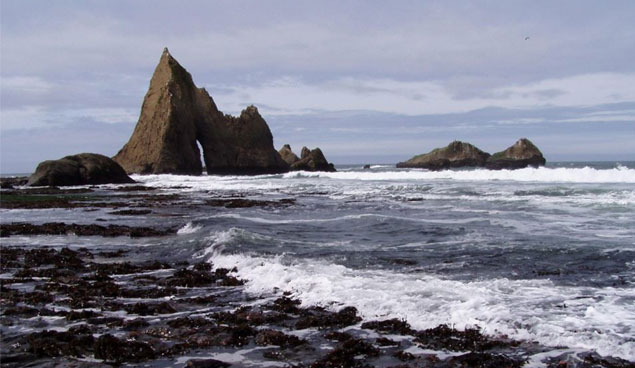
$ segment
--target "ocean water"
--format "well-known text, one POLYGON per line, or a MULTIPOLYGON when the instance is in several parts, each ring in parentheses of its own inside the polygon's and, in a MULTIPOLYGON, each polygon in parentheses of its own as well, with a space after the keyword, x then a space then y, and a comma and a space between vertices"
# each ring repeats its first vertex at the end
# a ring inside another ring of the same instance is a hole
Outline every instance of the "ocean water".
POLYGON ((2 210, 2 221, 94 223, 96 219, 129 225, 174 226, 180 229, 174 237, 145 239, 54 237, 11 237, 6 243, 144 248, 157 257, 210 260, 216 267, 238 268, 239 276, 248 280, 245 292, 266 297, 277 291, 289 291, 306 305, 320 305, 336 309, 344 305, 357 307, 364 319, 405 318, 417 330, 447 324, 460 328, 479 325, 485 333, 538 342, 559 351, 589 351, 635 361, 635 162, 615 163, 556 163, 543 168, 510 171, 460 170, 433 172, 376 165, 364 170, 361 165, 339 167, 336 173, 295 172, 286 174, 244 177, 151 175, 133 177, 142 184, 160 188, 160 194, 179 193, 183 198, 183 208, 160 211, 144 217, 124 218, 107 215, 108 210, 88 212, 73 210, 2 210), (230 209, 195 205, 215 197, 241 197, 266 200, 295 199, 294 205, 230 209))

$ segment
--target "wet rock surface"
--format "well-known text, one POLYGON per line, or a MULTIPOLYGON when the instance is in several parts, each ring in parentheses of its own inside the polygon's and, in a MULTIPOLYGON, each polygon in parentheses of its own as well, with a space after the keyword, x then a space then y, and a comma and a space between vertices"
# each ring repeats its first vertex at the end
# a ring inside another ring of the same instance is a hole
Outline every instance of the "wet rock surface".
POLYGON ((34 173, 28 179, 27 185, 32 186, 65 186, 95 184, 124 183, 135 183, 118 163, 107 157, 99 154, 89 153, 82 153, 74 155, 67 156, 58 160, 50 160, 41 162, 37 167, 34 173))
MULTIPOLYGON (((2 246, 0 250, 0 272, 3 276, 0 297, 2 339, 2 365, 8 367, 35 366, 81 366, 89 360, 91 366, 114 365, 172 366, 179 360, 184 367, 215 367, 242 366, 241 363, 223 361, 221 357, 241 352, 253 360, 279 362, 296 367, 522 367, 528 355, 547 350, 536 344, 485 335, 478 329, 459 330, 443 325, 428 330, 415 330, 405 321, 397 319, 363 321, 356 308, 344 306, 339 308, 303 307, 301 301, 288 292, 273 298, 253 298, 242 291, 245 281, 236 276, 237 269, 214 268, 208 261, 189 264, 150 259, 139 250, 104 251, 99 249, 42 247, 33 249, 2 246)), ((589 353, 580 355, 575 361, 570 357, 554 358, 548 363, 555 367, 631 367, 630 362, 589 353)))
POLYGON ((110 225, 104 226, 93 224, 88 225, 59 223, 47 223, 39 225, 35 225, 27 223, 20 223, 0 224, 0 237, 16 235, 65 235, 70 233, 79 236, 105 236, 109 237, 120 236, 138 237, 163 236, 176 233, 176 229, 169 229, 165 230, 146 227, 131 227, 123 225, 110 225))

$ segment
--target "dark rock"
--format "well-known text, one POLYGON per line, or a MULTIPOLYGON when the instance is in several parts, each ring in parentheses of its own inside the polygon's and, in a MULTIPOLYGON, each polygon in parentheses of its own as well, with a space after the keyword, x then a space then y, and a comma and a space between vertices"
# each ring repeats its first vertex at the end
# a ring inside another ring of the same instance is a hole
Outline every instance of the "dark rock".
POLYGON ((92 318, 100 316, 99 314, 91 310, 77 311, 72 310, 66 315, 66 319, 69 321, 73 321, 85 319, 92 318))
POLYGON ((450 168, 467 167, 484 167, 486 160, 491 156, 487 153, 468 143, 458 141, 454 141, 446 147, 435 149, 428 153, 416 156, 407 161, 398 163, 397 168, 422 168, 432 170, 441 170, 450 168))
POLYGON ((217 360, 213 359, 191 359, 186 362, 185 368, 223 368, 230 367, 231 364, 217 360))
POLYGON ((71 356, 82 357, 88 355, 93 349, 94 339, 92 335, 85 335, 77 334, 72 331, 60 332, 47 330, 41 332, 29 334, 26 339, 29 345, 29 351, 40 356, 56 357, 61 356, 71 356))
POLYGON ((371 165, 367 164, 363 166, 363 169, 370 169, 371 167, 371 165))
POLYGON ((193 267, 194 270, 199 271, 208 271, 208 272, 212 270, 212 264, 208 262, 198 262, 200 263, 196 263, 193 267))
POLYGON ((270 308, 279 312, 297 314, 301 311, 298 307, 301 303, 301 300, 294 299, 284 296, 283 296, 273 301, 273 306, 270 308))
POLYGON ((139 318, 136 319, 123 322, 123 329, 128 331, 141 329, 149 326, 149 324, 146 320, 139 318))
POLYGON ((206 201, 206 204, 216 207, 235 208, 265 207, 287 207, 295 203, 295 199, 291 198, 278 200, 279 201, 256 200, 241 198, 232 198, 230 199, 211 199, 206 201))
POLYGON ((514 368, 518 368, 523 366, 525 362, 520 359, 516 359, 503 355, 478 352, 471 352, 459 356, 453 357, 449 359, 451 366, 470 367, 495 368, 503 367, 514 368))
POLYGON ((26 185, 28 181, 28 177, 3 177, 5 178, 0 178, 0 189, 12 189, 16 186, 22 186, 26 185))
POLYGON ((130 209, 128 210, 122 210, 110 212, 107 214, 114 215, 135 216, 146 215, 151 213, 153 211, 149 210, 140 210, 130 209))
POLYGON ((454 351, 479 351, 491 349, 497 347, 514 346, 519 344, 513 340, 508 341, 492 339, 482 334, 479 328, 467 328, 463 331, 457 330, 446 325, 439 325, 437 327, 417 332, 415 341, 419 343, 425 348, 449 350, 454 351))
POLYGON ((498 152, 489 157, 486 163, 486 167, 489 169, 517 169, 524 168, 529 166, 534 167, 545 166, 546 161, 541 152, 532 142, 525 138, 522 138, 513 145, 501 152, 498 152))
POLYGON ((8 224, 0 224, 0 236, 23 235, 66 235, 70 233, 80 236, 105 236, 109 237, 118 236, 141 237, 160 236, 164 236, 176 233, 175 229, 160 230, 144 227, 130 227, 123 225, 108 225, 107 227, 94 224, 85 225, 77 224, 53 223, 47 223, 40 225, 35 225, 27 223, 12 223, 8 224))
POLYGON ((392 356, 402 361, 408 361, 416 359, 416 357, 411 353, 404 351, 397 351, 399 352, 395 352, 392 356))
POLYGON ((273 138, 267 125, 255 106, 250 106, 241 112, 239 117, 224 115, 217 107, 211 97, 204 88, 199 89, 195 85, 190 74, 172 57, 166 47, 155 70, 147 93, 144 99, 139 120, 129 141, 114 158, 129 173, 159 174, 163 173, 197 175, 202 174, 202 165, 197 140, 202 146, 206 170, 211 174, 249 174, 278 173, 288 171, 288 166, 273 146, 273 138))
POLYGON ((128 313, 140 315, 172 314, 176 312, 176 310, 169 302, 164 302, 155 304, 142 303, 140 302, 133 305, 126 305, 124 308, 128 313))
POLYGON ((87 323, 91 325, 106 325, 110 327, 124 326, 124 321, 122 318, 114 317, 97 317, 95 318, 89 318, 87 319, 87 323))
POLYGON ((325 339, 338 341, 342 342, 353 338, 354 337, 350 334, 345 332, 335 331, 330 331, 324 335, 325 339))
POLYGON ((300 159, 292 150, 289 144, 286 144, 278 151, 283 160, 289 165, 291 165, 300 160, 300 159))
POLYGON ((194 287, 208 286, 216 282, 216 278, 213 274, 208 271, 201 271, 195 270, 181 269, 176 271, 173 275, 166 280, 166 284, 170 286, 194 287))
POLYGON ((142 185, 132 185, 130 186, 124 186, 113 189, 113 191, 120 192, 128 192, 147 191, 153 191, 158 189, 154 187, 149 187, 142 185))
POLYGON ((95 358, 113 362, 140 362, 155 358, 155 352, 149 344, 142 342, 125 340, 117 338, 109 334, 106 334, 99 337, 94 344, 94 352, 95 358))
POLYGON ((135 183, 118 163, 107 157, 99 154, 87 153, 82 153, 77 155, 67 156, 58 160, 43 161, 38 165, 34 174, 30 176, 27 185, 32 186, 63 186, 97 184, 124 183, 135 183))
POLYGON ((380 345, 381 346, 399 346, 400 344, 399 342, 386 338, 382 337, 375 339, 376 344, 380 345))
MULTIPOLYGON (((106 207, 110 208, 127 207, 128 203, 110 201, 106 202, 99 202, 95 200, 103 198, 95 196, 82 196, 74 195, 75 193, 84 192, 84 190, 71 190, 63 191, 57 190, 48 192, 48 190, 39 190, 43 188, 32 188, 37 190, 24 189, 7 192, 3 192, 2 201, 0 201, 0 208, 19 209, 67 208, 89 208, 93 209, 106 207)), ((88 189, 89 192, 93 190, 88 189)))
POLYGON ((362 319, 357 314, 357 309, 353 307, 346 307, 335 313, 327 311, 320 307, 311 307, 313 308, 308 308, 301 311, 301 318, 296 322, 295 329, 303 329, 315 327, 320 328, 338 327, 339 328, 357 324, 362 319))
POLYGON ((3 315, 8 316, 14 316, 19 315, 28 318, 36 316, 40 314, 40 312, 38 309, 26 306, 19 306, 15 308, 9 308, 5 310, 4 309, 3 315))
POLYGON ((282 347, 282 348, 293 347, 304 344, 308 341, 298 338, 297 336, 289 335, 284 334, 283 332, 269 329, 264 330, 260 330, 256 336, 255 341, 257 345, 276 345, 282 347))
POLYGON ((346 341, 335 349, 330 352, 325 356, 311 365, 312 368, 349 367, 365 367, 366 365, 358 359, 360 356, 371 357, 379 356, 380 352, 378 349, 371 344, 359 339, 351 339, 346 341))
POLYGON ((181 317, 167 322, 168 326, 175 328, 192 328, 199 329, 205 327, 215 326, 215 323, 212 321, 204 318, 198 317, 193 318, 191 317, 181 317))
POLYGON ((317 171, 336 172, 335 168, 333 164, 328 162, 325 157, 320 148, 316 148, 310 151, 307 147, 303 147, 301 156, 300 160, 294 162, 291 166, 291 170, 298 171, 302 170, 305 171, 317 171))
POLYGON ((396 334, 407 335, 411 334, 415 332, 406 321, 397 319, 392 319, 380 321, 374 321, 366 322, 361 325, 361 328, 374 330, 378 332, 392 334, 396 334))

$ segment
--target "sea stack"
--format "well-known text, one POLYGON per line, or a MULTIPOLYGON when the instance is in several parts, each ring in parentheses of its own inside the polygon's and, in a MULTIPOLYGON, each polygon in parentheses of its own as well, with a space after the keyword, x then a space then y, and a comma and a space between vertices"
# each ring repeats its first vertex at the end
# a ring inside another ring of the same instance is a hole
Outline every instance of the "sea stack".
POLYGON ((265 121, 254 106, 249 106, 237 117, 226 115, 219 111, 212 98, 204 88, 197 88, 190 75, 165 48, 152 77, 149 88, 145 96, 138 122, 130 139, 113 159, 121 165, 127 173, 200 175, 203 171, 197 141, 203 150, 205 166, 209 174, 257 174, 287 172, 289 167, 273 147, 273 137, 265 121))
POLYGON ((518 169, 530 166, 534 167, 545 166, 546 161, 541 152, 531 141, 525 138, 521 138, 516 143, 505 150, 494 154, 487 160, 486 165, 487 169, 518 169))
POLYGON ((134 183, 121 166, 107 156, 91 153, 82 153, 75 155, 67 156, 57 160, 49 160, 41 162, 37 167, 35 173, 30 176, 27 185, 32 186, 58 186, 112 184, 117 184, 134 183))
POLYGON ((292 150, 289 144, 286 144, 278 151, 282 158, 287 164, 291 165, 296 162, 300 160, 300 159, 292 150))
POLYGON ((286 144, 280 149, 279 153, 290 166, 290 169, 294 171, 318 171, 335 172, 336 170, 333 164, 328 162, 320 148, 316 148, 311 150, 304 146, 301 151, 301 156, 299 157, 292 151, 290 145, 286 144))
POLYGON ((398 163, 397 168, 423 168, 431 170, 440 170, 459 167, 477 167, 484 166, 486 161, 490 155, 474 146, 468 143, 459 141, 454 141, 445 147, 435 149, 428 153, 416 156, 407 161, 398 163))

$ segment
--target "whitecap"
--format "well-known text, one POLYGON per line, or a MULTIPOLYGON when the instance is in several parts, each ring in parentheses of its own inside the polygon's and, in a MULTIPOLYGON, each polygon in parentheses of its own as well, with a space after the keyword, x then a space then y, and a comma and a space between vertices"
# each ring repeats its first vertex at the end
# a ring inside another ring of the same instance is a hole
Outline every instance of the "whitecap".
POLYGON ((387 171, 379 172, 360 171, 338 172, 307 172, 301 171, 284 174, 283 177, 289 179, 306 177, 307 178, 316 177, 343 180, 381 181, 406 180, 444 180, 477 181, 501 181, 579 183, 635 183, 635 170, 621 166, 613 169, 597 169, 589 167, 577 168, 549 168, 545 167, 535 168, 527 168, 515 170, 489 170, 485 169, 430 171, 419 169, 387 171))
POLYGON ((539 342, 544 345, 596 350, 601 355, 615 356, 631 360, 635 359, 635 306, 631 301, 635 299, 635 289, 558 286, 547 280, 520 280, 498 279, 478 280, 470 282, 450 280, 422 273, 410 274, 381 270, 361 270, 317 260, 298 260, 285 255, 270 258, 233 254, 216 253, 212 261, 216 267, 238 268, 239 276, 248 280, 245 291, 260 295, 271 294, 274 288, 291 292, 306 305, 319 305, 334 308, 345 305, 354 305, 365 318, 404 318, 416 329, 431 328, 443 323, 462 328, 479 325, 488 334, 505 334, 513 338, 539 342))
POLYGON ((194 225, 191 221, 186 224, 177 231, 178 236, 179 235, 190 234, 194 233, 198 231, 203 227, 199 225, 194 225))

